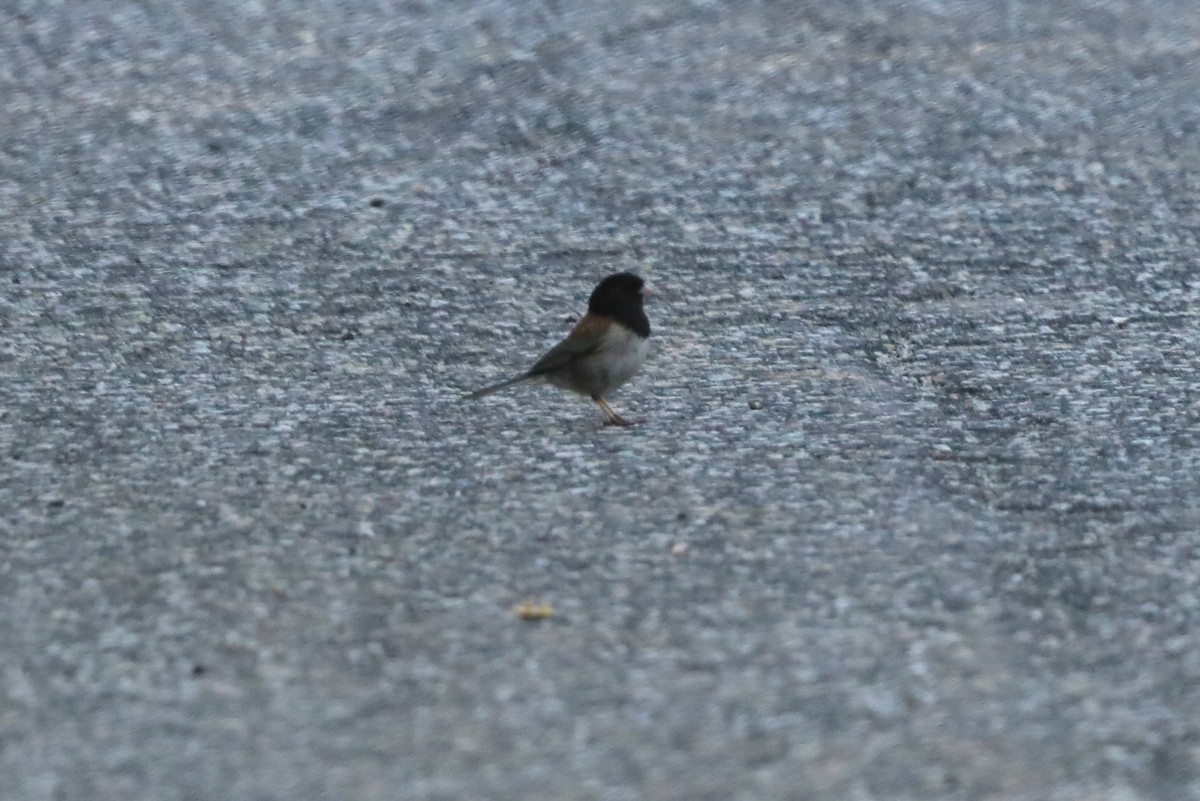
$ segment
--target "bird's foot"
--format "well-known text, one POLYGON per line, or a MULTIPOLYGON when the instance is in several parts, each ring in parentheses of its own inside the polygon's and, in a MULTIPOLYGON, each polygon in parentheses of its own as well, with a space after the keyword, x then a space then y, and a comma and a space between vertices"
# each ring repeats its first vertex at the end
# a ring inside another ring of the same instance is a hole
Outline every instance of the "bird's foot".
POLYGON ((600 407, 607 417, 606 425, 614 425, 624 427, 632 426, 631 422, 626 420, 616 413, 611 407, 603 398, 596 396, 593 399, 600 407))

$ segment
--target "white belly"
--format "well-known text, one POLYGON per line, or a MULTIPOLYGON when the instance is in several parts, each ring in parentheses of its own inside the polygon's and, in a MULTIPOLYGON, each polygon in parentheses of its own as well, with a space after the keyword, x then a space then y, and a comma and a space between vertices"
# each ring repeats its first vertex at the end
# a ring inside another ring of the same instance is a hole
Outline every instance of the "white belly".
POLYGON ((648 354, 649 348, 649 339, 641 337, 620 326, 613 326, 599 355, 604 357, 604 380, 609 392, 628 382, 641 368, 648 354))
POLYGON ((638 372, 645 360, 649 350, 649 340, 638 336, 624 327, 614 325, 609 329, 596 352, 576 361, 570 370, 547 378, 548 383, 583 394, 603 397, 627 382, 638 372))

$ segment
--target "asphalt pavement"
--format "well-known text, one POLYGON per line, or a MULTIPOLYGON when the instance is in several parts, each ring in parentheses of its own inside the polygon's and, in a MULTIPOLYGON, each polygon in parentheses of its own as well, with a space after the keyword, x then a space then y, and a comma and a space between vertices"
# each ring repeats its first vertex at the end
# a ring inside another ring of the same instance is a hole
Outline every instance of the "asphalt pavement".
POLYGON ((690 801, 933 799, 1065 801, 1200 799, 1200 11, 1193 0, 793 2, 684 1, 14 2, 0 8, 0 798, 27 801, 505 800, 690 801), (577 320, 597 279, 613 270, 638 270, 654 285, 652 355, 643 373, 609 400, 636 426, 611 428, 591 402, 533 386, 464 403, 463 392, 522 371, 577 320))

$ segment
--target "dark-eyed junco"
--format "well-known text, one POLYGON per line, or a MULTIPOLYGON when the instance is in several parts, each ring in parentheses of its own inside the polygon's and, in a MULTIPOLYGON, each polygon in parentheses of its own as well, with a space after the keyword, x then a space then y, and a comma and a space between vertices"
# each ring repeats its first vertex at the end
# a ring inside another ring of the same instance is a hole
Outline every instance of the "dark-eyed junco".
POLYGON ((589 298, 587 313, 567 336, 544 355, 526 372, 512 379, 477 390, 466 397, 474 399, 524 381, 537 381, 588 396, 600 406, 610 423, 624 426, 630 424, 613 411, 604 397, 625 383, 637 373, 647 356, 650 325, 643 308, 643 279, 630 272, 611 274, 598 284, 589 298))

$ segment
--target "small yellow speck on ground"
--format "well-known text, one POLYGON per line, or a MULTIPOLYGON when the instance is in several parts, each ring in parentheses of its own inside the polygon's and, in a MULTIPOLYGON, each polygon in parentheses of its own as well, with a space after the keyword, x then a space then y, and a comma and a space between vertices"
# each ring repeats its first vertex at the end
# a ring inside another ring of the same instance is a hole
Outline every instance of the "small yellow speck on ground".
POLYGON ((521 619, 530 621, 543 620, 550 618, 554 615, 554 611, 553 607, 550 603, 530 600, 525 600, 520 603, 516 609, 517 616, 521 619))

